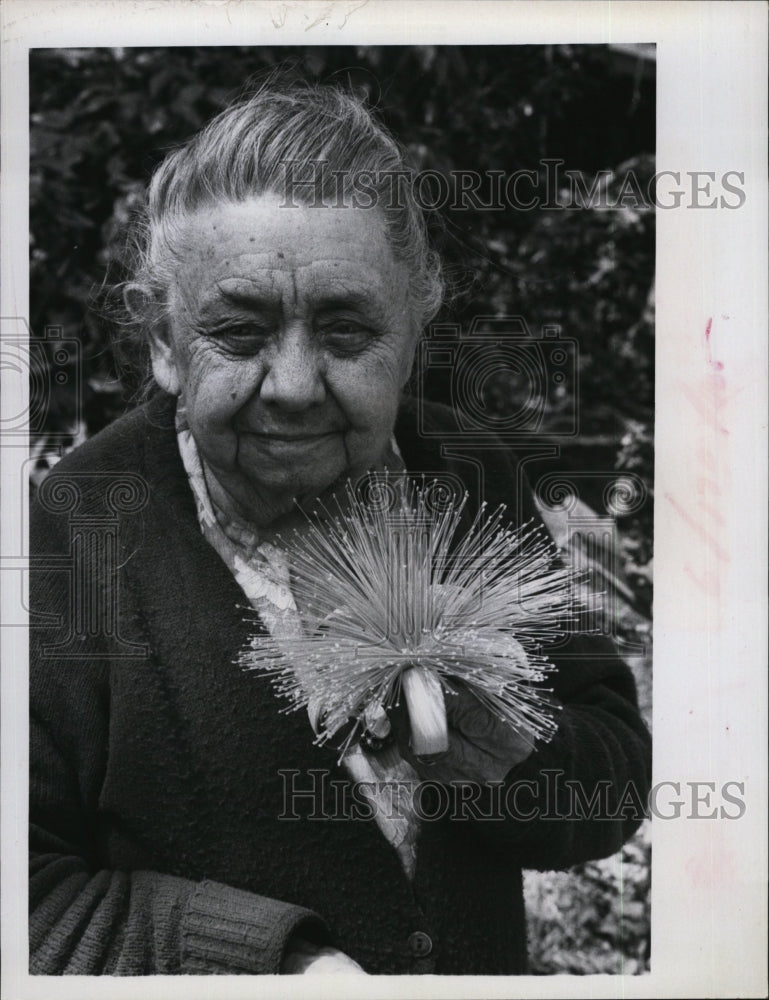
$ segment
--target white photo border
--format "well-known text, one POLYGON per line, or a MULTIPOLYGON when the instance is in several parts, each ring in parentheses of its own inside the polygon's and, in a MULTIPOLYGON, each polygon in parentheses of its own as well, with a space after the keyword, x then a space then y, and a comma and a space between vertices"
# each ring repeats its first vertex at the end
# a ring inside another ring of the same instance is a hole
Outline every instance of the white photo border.
MULTIPOLYGON (((27 970, 27 637, 24 628, 0 627, 2 663, 2 998, 181 998, 362 997, 757 997, 766 996, 767 772, 767 523, 767 7, 753 2, 529 2, 525 0, 270 2, 259 0, 5 0, 2 6, 2 170, 1 317, 25 317, 28 303, 28 53, 30 48, 159 45, 656 43, 658 77, 657 170, 741 172, 745 201, 739 208, 694 209, 689 203, 657 212, 654 738, 654 782, 744 782, 745 813, 738 819, 653 821, 652 970, 643 976, 451 977, 375 977, 346 981, 337 977, 206 977, 29 977, 27 970)), ((0 468, 2 511, 0 571, 0 596, 4 622, 17 620, 22 604, 19 569, 25 557, 25 448, 3 443, 0 468)), ((29 396, 24 373, 3 370, 0 418, 25 411, 29 396)))

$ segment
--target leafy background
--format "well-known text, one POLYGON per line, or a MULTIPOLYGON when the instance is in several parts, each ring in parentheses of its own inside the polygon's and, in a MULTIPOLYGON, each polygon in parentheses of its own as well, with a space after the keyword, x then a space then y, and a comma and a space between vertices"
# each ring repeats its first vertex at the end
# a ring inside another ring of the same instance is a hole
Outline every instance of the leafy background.
MULTIPOLYGON (((104 310, 104 286, 122 277, 126 227, 152 170, 167 152, 235 97, 279 65, 312 79, 347 82, 372 103, 420 170, 546 171, 545 160, 561 159, 590 186, 598 171, 612 171, 605 181, 614 196, 631 170, 644 190, 654 171, 655 84, 652 46, 533 46, 231 47, 35 50, 30 53, 31 162, 30 167, 30 323, 36 339, 54 327, 52 342, 41 347, 37 384, 43 398, 31 445, 37 460, 35 483, 66 450, 102 428, 135 402, 143 378, 129 351, 116 355, 113 327, 104 310), (57 339, 78 342, 78 354, 56 355, 57 339), (75 391, 74 365, 83 367, 79 391, 75 391)), ((614 209, 581 207, 562 210, 444 210, 429 219, 433 239, 443 258, 451 290, 438 321, 457 324, 466 338, 475 317, 522 315, 533 332, 553 323, 578 344, 576 371, 559 392, 541 400, 549 432, 564 431, 555 460, 538 464, 538 472, 565 470, 581 482, 581 498, 602 514, 604 484, 632 473, 643 485, 644 502, 619 518, 619 572, 629 585, 619 603, 621 637, 644 648, 630 659, 648 722, 651 705, 650 625, 652 548, 654 331, 653 321, 654 211, 631 196, 614 209), (579 416, 579 435, 566 435, 574 408, 579 416)), ((643 972, 649 961, 649 832, 646 824, 615 858, 583 865, 571 873, 526 873, 531 963, 534 972, 643 972)), ((520 385, 502 369, 484 388, 484 405, 501 418, 521 406, 520 385)), ((449 402, 451 390, 425 372, 421 390, 449 402)))

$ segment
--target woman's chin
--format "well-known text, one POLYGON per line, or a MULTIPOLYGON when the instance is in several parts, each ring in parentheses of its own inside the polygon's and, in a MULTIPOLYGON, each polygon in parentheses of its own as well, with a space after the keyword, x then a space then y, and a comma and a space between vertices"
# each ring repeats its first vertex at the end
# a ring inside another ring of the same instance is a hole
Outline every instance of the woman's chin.
POLYGON ((266 479, 262 477, 257 487, 250 491, 249 502, 249 519, 262 526, 266 526, 292 513, 296 513, 300 508, 308 514, 312 511, 317 500, 329 495, 342 476, 342 469, 337 475, 329 476, 329 474, 312 477, 307 476, 305 471, 305 475, 292 475, 288 473, 266 479))
MULTIPOLYGON (((378 462, 361 456, 361 461, 351 463, 352 456, 342 448, 329 448, 327 442, 319 442, 314 452, 303 451, 301 457, 284 453, 279 457, 266 449, 247 451, 241 447, 239 456, 240 460, 237 476, 240 480, 237 494, 242 512, 251 521, 264 527, 301 508, 307 514, 314 510, 318 499, 334 507, 334 495, 342 503, 346 481, 350 479, 354 481, 378 462), (242 461, 247 456, 249 460, 247 467, 242 461)), ((230 489, 229 496, 234 496, 236 491, 230 489)))

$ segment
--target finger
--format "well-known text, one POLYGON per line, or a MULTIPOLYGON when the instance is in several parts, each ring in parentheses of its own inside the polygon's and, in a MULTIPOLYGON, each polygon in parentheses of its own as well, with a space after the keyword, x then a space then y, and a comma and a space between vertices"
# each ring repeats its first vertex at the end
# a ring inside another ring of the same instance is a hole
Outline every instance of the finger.
POLYGON ((458 688, 455 696, 446 698, 447 714, 451 727, 462 735, 468 743, 472 744, 488 756, 512 767, 530 755, 535 746, 535 740, 529 733, 517 728, 507 721, 500 718, 488 709, 469 691, 458 688))
POLYGON ((457 687, 455 694, 447 696, 445 700, 447 716, 452 727, 460 732, 469 740, 485 748, 487 743, 493 743, 502 738, 510 727, 485 707, 474 694, 463 687, 457 687))
POLYGON ((410 741, 410 720, 404 698, 399 706, 393 706, 388 712, 401 756, 411 765, 422 779, 448 783, 459 781, 491 782, 502 780, 513 767, 529 756, 533 748, 533 741, 525 734, 520 733, 487 710, 470 691, 457 685, 454 693, 448 693, 445 700, 449 727, 449 746, 446 753, 418 758, 413 752, 410 741))

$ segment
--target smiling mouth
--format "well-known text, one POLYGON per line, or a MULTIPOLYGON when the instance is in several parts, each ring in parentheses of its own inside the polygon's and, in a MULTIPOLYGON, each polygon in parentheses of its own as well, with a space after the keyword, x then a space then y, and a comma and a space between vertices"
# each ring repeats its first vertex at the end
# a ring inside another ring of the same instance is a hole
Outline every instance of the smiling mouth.
POLYGON ((333 431, 319 432, 295 434, 297 433, 272 433, 248 431, 244 433, 256 438, 267 442, 296 443, 315 441, 325 438, 338 435, 340 431, 333 431))

